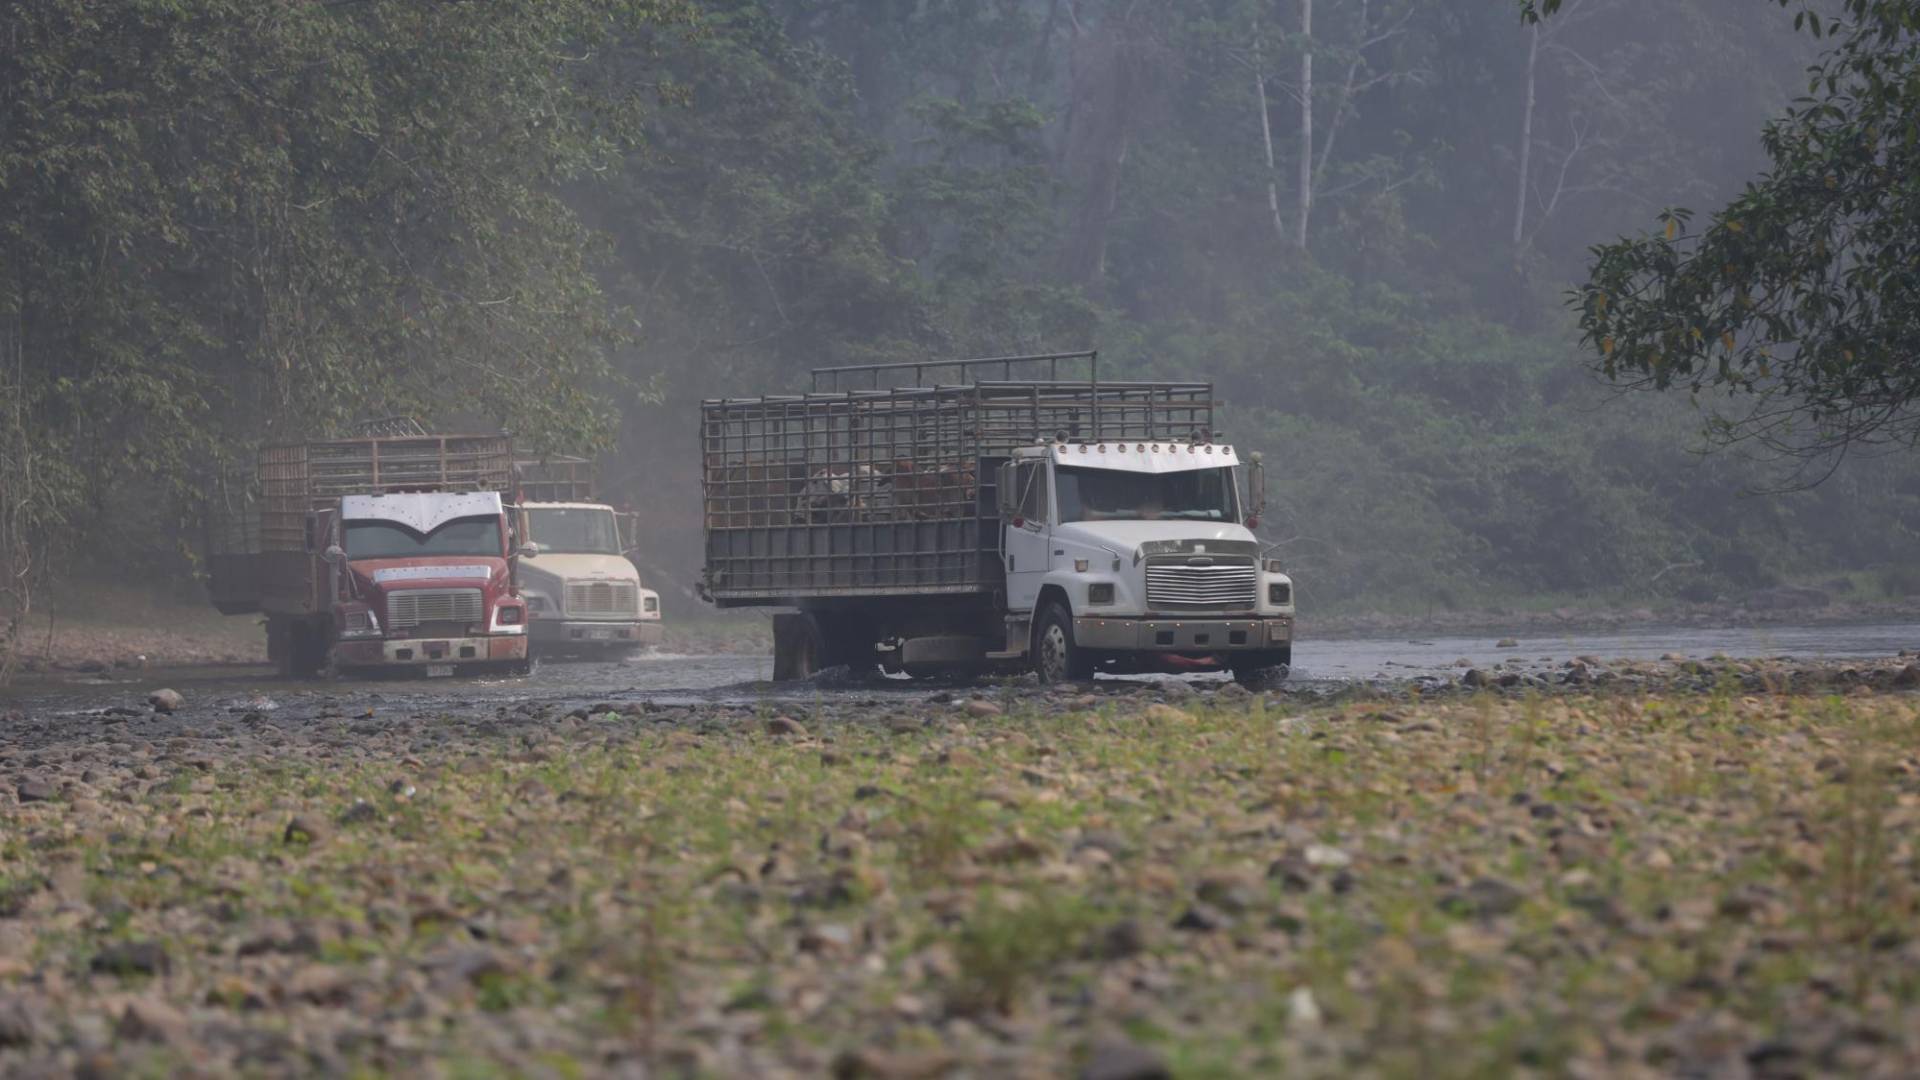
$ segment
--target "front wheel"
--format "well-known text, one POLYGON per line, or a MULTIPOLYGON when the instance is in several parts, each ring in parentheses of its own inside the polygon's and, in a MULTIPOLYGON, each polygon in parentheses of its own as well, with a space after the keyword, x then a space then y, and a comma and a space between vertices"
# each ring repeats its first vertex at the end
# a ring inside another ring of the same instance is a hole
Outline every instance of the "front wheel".
POLYGON ((1235 681, 1251 690, 1268 689, 1285 681, 1290 672, 1291 649, 1269 652, 1251 653, 1229 658, 1229 666, 1235 681))
POLYGON ((1091 657, 1075 643, 1071 615, 1065 607, 1056 602, 1044 608, 1035 626, 1032 653, 1034 671, 1043 684, 1091 680, 1094 672, 1094 663, 1091 657))

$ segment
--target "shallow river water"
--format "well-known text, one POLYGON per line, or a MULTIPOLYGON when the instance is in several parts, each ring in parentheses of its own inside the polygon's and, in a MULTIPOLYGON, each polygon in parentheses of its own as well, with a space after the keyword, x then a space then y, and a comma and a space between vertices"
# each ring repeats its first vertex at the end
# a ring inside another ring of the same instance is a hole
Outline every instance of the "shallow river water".
MULTIPOLYGON (((104 676, 30 679, 0 692, 0 701, 43 713, 88 711, 115 705, 138 706, 153 687, 172 686, 197 704, 221 702, 234 709, 327 702, 409 709, 462 708, 534 699, 546 701, 648 701, 670 704, 788 700, 844 695, 875 697, 926 694, 935 687, 901 678, 852 683, 831 676, 801 684, 771 684, 771 659, 763 656, 649 654, 614 662, 548 661, 529 679, 484 678, 297 681, 278 679, 267 667, 209 666, 117 671, 104 676)), ((1920 624, 1896 624, 1707 630, 1689 628, 1540 633, 1521 639, 1519 647, 1498 648, 1493 637, 1378 638, 1300 641, 1289 687, 1334 689, 1348 684, 1457 673, 1459 659, 1483 668, 1514 661, 1542 670, 1581 655, 1613 659, 1656 659, 1671 653, 1702 659, 1718 654, 1744 658, 1791 657, 1802 661, 1889 657, 1920 647, 1920 624)))

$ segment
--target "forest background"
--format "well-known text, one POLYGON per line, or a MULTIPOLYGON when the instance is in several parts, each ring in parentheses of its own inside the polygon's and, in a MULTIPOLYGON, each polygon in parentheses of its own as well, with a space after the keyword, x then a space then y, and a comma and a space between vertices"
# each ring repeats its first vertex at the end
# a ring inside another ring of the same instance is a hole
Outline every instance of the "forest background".
POLYGON ((1554 18, 1528 26, 1511 0, 511 0, 488 3, 35 0, 0 11, 0 612, 46 604, 61 580, 105 576, 194 587, 209 483, 263 441, 326 435, 370 417, 410 413, 442 427, 507 426, 529 451, 598 453, 610 497, 646 510, 644 567, 679 611, 699 564, 697 400, 800 389, 811 366, 1098 347, 1104 374, 1215 379, 1232 442, 1266 451, 1273 505, 1262 530, 1292 568, 1306 609, 1411 611, 1557 602, 1622 605, 1739 599, 1780 582, 1849 578, 1877 594, 1920 593, 1908 561, 1920 523, 1920 475, 1909 454, 1853 459, 1817 486, 1778 461, 1701 450, 1704 400, 1615 393, 1590 374, 1565 300, 1599 241, 1652 226, 1663 206, 1717 206, 1761 168, 1760 125, 1801 92, 1819 46, 1764 0, 1567 0, 1554 18))

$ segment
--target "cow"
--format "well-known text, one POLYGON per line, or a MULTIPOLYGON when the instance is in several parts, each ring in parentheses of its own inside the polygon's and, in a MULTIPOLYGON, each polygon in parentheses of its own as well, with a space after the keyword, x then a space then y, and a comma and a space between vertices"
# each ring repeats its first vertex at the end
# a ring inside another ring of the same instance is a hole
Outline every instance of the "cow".
POLYGON ((892 463, 892 494, 894 506, 912 520, 965 517, 973 516, 976 491, 975 473, 971 466, 954 463, 917 465, 909 460, 901 459, 892 463))
POLYGON ((707 465, 707 528, 738 528, 784 526, 796 520, 797 501, 806 485, 806 473, 803 467, 787 462, 769 460, 724 463, 716 456, 710 456, 707 465))

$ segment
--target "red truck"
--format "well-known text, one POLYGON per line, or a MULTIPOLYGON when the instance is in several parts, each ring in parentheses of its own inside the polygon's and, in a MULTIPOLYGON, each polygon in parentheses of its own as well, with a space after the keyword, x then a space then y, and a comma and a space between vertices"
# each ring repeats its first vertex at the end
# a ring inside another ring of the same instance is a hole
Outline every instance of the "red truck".
POLYGON ((326 673, 398 670, 434 676, 472 669, 528 674, 527 606, 518 593, 512 523, 501 493, 513 489, 513 452, 506 436, 430 435, 413 431, 404 434, 265 446, 250 477, 222 485, 210 513, 209 573, 212 601, 223 614, 265 614, 269 655, 284 676, 310 677, 326 673))

